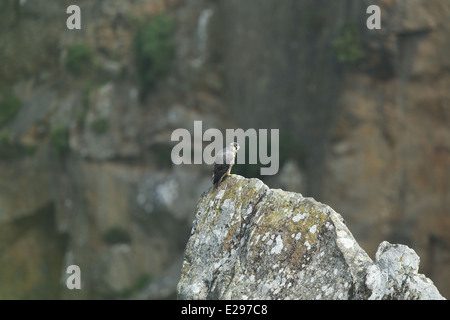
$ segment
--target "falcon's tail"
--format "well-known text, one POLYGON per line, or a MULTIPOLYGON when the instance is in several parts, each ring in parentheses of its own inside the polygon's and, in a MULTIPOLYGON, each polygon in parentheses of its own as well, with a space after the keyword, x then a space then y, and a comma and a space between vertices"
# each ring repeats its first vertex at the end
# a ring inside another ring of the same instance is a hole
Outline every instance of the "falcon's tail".
POLYGON ((213 177, 213 184, 215 187, 215 189, 218 189, 219 186, 222 181, 223 177, 222 175, 220 178, 216 177, 213 177))

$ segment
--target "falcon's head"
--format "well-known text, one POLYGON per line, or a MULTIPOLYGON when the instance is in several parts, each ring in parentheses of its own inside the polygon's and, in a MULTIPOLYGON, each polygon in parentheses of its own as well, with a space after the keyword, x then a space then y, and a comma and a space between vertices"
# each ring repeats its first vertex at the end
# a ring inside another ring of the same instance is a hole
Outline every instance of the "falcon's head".
POLYGON ((229 144, 229 148, 235 153, 240 149, 240 147, 238 143, 237 142, 233 142, 229 144))

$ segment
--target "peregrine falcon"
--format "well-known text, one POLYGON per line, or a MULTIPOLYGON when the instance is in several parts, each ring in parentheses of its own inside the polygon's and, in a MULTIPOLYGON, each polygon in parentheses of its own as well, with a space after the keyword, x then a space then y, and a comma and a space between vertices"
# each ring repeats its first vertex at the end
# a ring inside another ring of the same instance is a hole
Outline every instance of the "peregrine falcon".
POLYGON ((231 169, 235 162, 236 154, 240 147, 238 143, 234 142, 229 144, 229 146, 220 151, 216 156, 214 168, 213 179, 213 183, 217 189, 221 182, 222 182, 223 178, 230 174, 231 169))

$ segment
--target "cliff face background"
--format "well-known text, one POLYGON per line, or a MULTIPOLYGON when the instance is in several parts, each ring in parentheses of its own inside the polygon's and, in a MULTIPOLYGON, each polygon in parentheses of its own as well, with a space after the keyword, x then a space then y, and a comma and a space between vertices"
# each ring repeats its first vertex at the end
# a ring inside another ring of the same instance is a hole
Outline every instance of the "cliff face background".
MULTIPOLYGON (((446 0, 325 1, 309 0, 240 0, 31 1, 7 0, 0 3, 0 232, 0 298, 173 298, 198 197, 210 187, 210 165, 172 165, 170 135, 175 128, 192 128, 194 119, 203 121, 203 128, 280 129, 280 171, 276 176, 261 176, 269 187, 295 191, 329 205, 343 216, 356 239, 372 257, 382 240, 409 245, 422 257, 420 272, 431 278, 444 297, 450 297, 450 70, 450 3, 446 0), (382 30, 366 29, 366 8, 373 3, 381 6, 382 30), (66 289, 66 268, 73 263, 81 267, 82 290, 66 289), (66 29, 67 7, 72 4, 80 5, 82 30, 66 29)), ((258 165, 236 165, 232 171, 247 177, 258 177, 258 165)))

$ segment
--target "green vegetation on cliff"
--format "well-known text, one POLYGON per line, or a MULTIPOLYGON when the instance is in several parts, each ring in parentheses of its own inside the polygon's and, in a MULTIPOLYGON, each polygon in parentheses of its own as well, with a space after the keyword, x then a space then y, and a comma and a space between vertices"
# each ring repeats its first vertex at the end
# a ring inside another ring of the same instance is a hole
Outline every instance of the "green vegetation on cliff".
POLYGON ((87 72, 91 68, 93 61, 93 53, 91 48, 84 44, 74 44, 69 47, 67 51, 66 64, 67 69, 74 75, 80 76, 87 72))
POLYGON ((9 93, 4 94, 1 100, 0 101, 0 127, 7 123, 8 122, 16 115, 20 108, 22 104, 21 100, 16 96, 14 94, 7 92, 9 93))
POLYGON ((134 40, 134 49, 137 68, 139 75, 140 84, 143 90, 154 85, 158 78, 164 74, 169 68, 174 56, 175 45, 172 37, 174 30, 174 24, 166 15, 158 15, 151 18, 149 22, 142 26, 138 32, 134 40))

